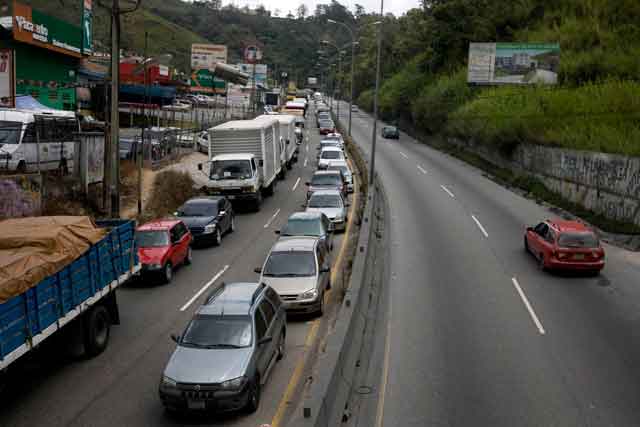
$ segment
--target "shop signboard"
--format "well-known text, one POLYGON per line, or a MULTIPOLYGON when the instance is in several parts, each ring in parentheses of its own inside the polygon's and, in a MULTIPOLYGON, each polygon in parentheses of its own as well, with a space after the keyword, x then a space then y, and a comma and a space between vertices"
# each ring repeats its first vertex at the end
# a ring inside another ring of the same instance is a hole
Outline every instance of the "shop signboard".
POLYGON ((308 77, 308 85, 314 86, 312 85, 317 85, 318 81, 319 80, 315 77, 308 77))
POLYGON ((13 57, 13 50, 9 49, 0 49, 0 106, 14 108, 15 106, 15 71, 13 57))
POLYGON ((224 45, 202 44, 192 44, 191 57, 191 67, 192 71, 191 78, 191 91, 195 92, 224 94, 226 90, 226 82, 212 75, 218 62, 227 63, 227 47, 224 45))
POLYGON ((469 52, 468 75, 468 83, 479 85, 492 85, 515 84, 519 85, 538 84, 557 84, 560 58, 560 47, 558 43, 470 43, 469 52))
POLYGON ((258 85, 266 86, 268 67, 266 64, 256 64, 245 63, 241 64, 237 64, 237 68, 244 73, 250 76, 249 79, 249 83, 246 85, 252 87, 254 78, 258 85))
POLYGON ((43 48, 67 55, 73 56, 78 58, 82 57, 82 30, 78 27, 53 17, 44 14, 34 9, 29 6, 14 2, 12 30, 14 39, 18 41, 34 45, 43 48))

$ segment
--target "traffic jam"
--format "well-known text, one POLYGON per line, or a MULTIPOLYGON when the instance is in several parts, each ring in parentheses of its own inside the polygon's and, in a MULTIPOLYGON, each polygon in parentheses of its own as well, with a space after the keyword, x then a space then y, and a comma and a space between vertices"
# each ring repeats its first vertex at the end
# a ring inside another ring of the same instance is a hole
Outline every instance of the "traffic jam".
POLYGON ((255 412, 259 407, 261 390, 278 361, 284 356, 287 333, 287 316, 320 317, 325 311, 327 292, 331 289, 332 255, 336 250, 336 234, 345 232, 349 220, 350 194, 354 192, 354 174, 348 161, 343 137, 339 134, 321 95, 317 93, 308 99, 301 98, 288 103, 282 112, 265 114, 252 120, 229 121, 208 130, 208 161, 197 168, 209 178, 208 195, 192 198, 179 207, 171 218, 161 218, 140 225, 135 232, 142 269, 139 279, 144 282, 170 284, 181 269, 193 263, 193 251, 224 245, 225 236, 236 231, 236 211, 259 211, 265 197, 273 196, 278 180, 282 180, 298 161, 299 154, 305 143, 305 123, 313 123, 308 117, 309 104, 313 103, 316 123, 321 139, 317 154, 317 168, 307 186, 306 197, 300 211, 291 214, 282 228, 275 231, 276 242, 265 256, 263 264, 252 270, 260 278, 256 283, 234 282, 231 277, 210 292, 180 334, 172 334, 175 348, 160 376, 159 397, 168 412, 234 411, 255 412))

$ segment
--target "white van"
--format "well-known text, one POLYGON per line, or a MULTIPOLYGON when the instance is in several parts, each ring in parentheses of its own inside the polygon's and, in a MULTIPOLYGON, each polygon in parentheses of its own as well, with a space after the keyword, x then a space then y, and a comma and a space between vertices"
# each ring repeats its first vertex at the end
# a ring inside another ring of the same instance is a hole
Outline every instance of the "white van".
POLYGON ((66 173, 73 172, 75 147, 80 126, 79 122, 74 112, 67 111, 51 110, 32 111, 15 109, 0 109, 0 169, 21 173, 52 170, 60 170, 66 173))

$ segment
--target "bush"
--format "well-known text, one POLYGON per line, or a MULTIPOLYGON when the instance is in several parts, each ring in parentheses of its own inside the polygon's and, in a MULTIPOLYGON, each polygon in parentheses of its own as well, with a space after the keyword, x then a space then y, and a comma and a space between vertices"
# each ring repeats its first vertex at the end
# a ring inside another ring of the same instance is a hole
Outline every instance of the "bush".
POLYGON ((424 60, 425 54, 416 57, 411 61, 401 70, 383 83, 380 90, 379 105, 380 114, 383 120, 396 120, 400 117, 411 119, 411 102, 416 98, 416 94, 420 91, 428 77, 420 69, 420 65, 424 60))
POLYGON ((470 138, 482 143, 494 145, 503 150, 508 150, 520 143, 526 142, 577 149, 634 155, 640 155, 640 147, 637 143, 640 139, 640 82, 611 80, 601 83, 588 84, 579 88, 519 87, 502 87, 485 90, 481 96, 460 108, 452 114, 446 130, 449 134, 464 138, 470 138))
POLYGON ((357 100, 357 105, 364 110, 369 112, 373 111, 374 97, 374 90, 366 90, 360 94, 357 100))
POLYGON ((188 173, 171 170, 158 172, 154 180, 152 193, 144 210, 141 220, 146 221, 171 215, 180 206, 189 199, 198 194, 194 187, 194 182, 192 178, 188 173))

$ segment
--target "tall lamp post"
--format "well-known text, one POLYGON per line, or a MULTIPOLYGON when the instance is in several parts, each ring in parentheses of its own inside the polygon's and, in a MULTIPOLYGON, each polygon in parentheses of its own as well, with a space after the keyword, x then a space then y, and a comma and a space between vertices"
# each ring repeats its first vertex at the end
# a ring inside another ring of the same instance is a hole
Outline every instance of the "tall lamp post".
POLYGON ((355 55, 355 48, 358 43, 356 40, 355 34, 351 27, 345 23, 336 21, 331 19, 326 20, 328 23, 340 25, 347 29, 348 32, 351 37, 351 66, 350 87, 350 91, 349 114, 348 131, 348 135, 351 136, 352 113, 352 109, 354 94, 354 77, 355 55))
MULTIPOLYGON (((377 50, 376 71, 376 75, 374 97, 374 120, 372 136, 371 168, 370 169, 370 185, 374 185, 375 167, 375 156, 377 133, 378 111, 378 97, 380 78, 381 45, 382 43, 382 20, 380 20, 373 24, 378 26, 377 39, 377 50)), ((381 6, 380 15, 383 20, 383 0, 381 0, 381 6)))
MULTIPOLYGON (((344 51, 336 45, 327 40, 322 40, 321 43, 325 45, 330 46, 336 49, 337 50, 338 58, 338 76, 340 76, 342 72, 342 56, 344 53, 344 51)), ((340 103, 339 98, 338 96, 337 109, 337 113, 338 119, 339 121, 340 113, 340 103)), ((338 83, 338 87, 339 95, 341 92, 341 86, 342 78, 338 83)))

